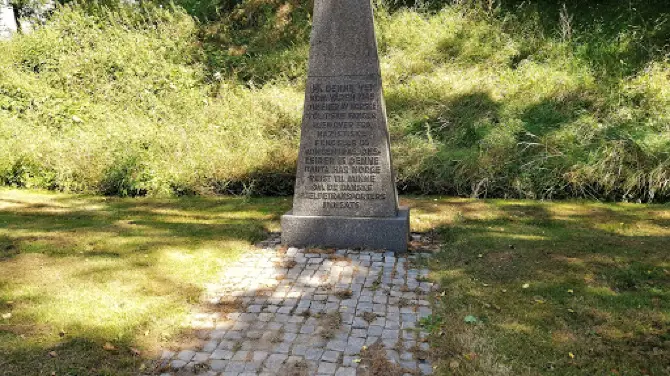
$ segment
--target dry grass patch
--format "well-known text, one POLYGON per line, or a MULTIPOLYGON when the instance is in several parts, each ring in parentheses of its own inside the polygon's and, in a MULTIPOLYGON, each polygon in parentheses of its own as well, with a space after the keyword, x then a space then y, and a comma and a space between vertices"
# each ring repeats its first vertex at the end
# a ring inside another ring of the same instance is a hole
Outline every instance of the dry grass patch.
POLYGON ((331 248, 307 248, 305 251, 306 254, 314 254, 331 255, 335 253, 337 249, 331 248))
POLYGON ((328 256, 328 259, 333 262, 344 262, 349 264, 353 263, 352 262, 351 258, 344 256, 333 254, 332 254, 328 256))
POLYGON ((390 361, 389 361, 386 355, 386 351, 381 343, 377 343, 361 351, 361 360, 358 373, 359 376, 402 376, 409 371, 390 361))
POLYGON ((339 290, 334 293, 334 295, 340 299, 344 300, 349 299, 351 298, 353 294, 352 290, 348 289, 346 290, 339 290))
MULTIPOLYGON (((239 298, 235 297, 224 297, 216 303, 204 303, 199 307, 201 312, 226 314, 236 312, 240 312, 244 309, 244 305, 243 301, 239 298)), ((261 292, 257 292, 257 294, 263 294, 262 290, 261 292)))
POLYGON ((297 264, 298 263, 294 260, 292 259, 287 259, 285 260, 279 261, 274 263, 275 267, 286 269, 290 269, 296 266, 297 264))
POLYGON ((365 311, 362 316, 365 321, 369 323, 373 322, 377 317, 378 317, 376 313, 368 311, 365 311))
POLYGON ((278 375, 295 376, 309 376, 309 370, 307 362, 303 359, 302 359, 298 361, 293 361, 285 363, 281 368, 278 375))
POLYGON ((320 336, 326 339, 330 339, 334 337, 335 333, 340 329, 342 318, 340 313, 336 311, 337 312, 332 312, 321 315, 318 320, 318 332, 320 336))

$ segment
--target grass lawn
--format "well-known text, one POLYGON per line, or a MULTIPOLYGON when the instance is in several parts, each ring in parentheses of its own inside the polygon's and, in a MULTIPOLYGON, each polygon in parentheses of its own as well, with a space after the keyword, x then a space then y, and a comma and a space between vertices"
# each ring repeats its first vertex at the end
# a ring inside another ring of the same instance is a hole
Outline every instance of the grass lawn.
POLYGON ((670 375, 670 206, 579 202, 546 203, 530 201, 493 200, 479 201, 451 199, 421 199, 410 201, 422 223, 441 226, 443 250, 431 264, 434 279, 440 282, 442 290, 436 297, 437 308, 434 317, 424 323, 432 328, 434 355, 443 375, 670 375))
MULTIPOLYGON (((478 375, 607 375, 668 374, 670 361, 670 205, 605 204, 586 202, 545 203, 528 201, 476 200, 425 197, 402 199, 403 203, 413 207, 412 228, 416 231, 438 230, 445 245, 431 263, 432 277, 443 284, 437 295, 435 315, 423 323, 433 331, 432 345, 439 374, 478 375)), ((0 190, 0 373, 4 375, 136 375, 146 360, 151 359, 159 349, 173 345, 190 336, 185 320, 208 283, 216 281, 222 266, 263 238, 266 231, 278 231, 278 216, 291 206, 288 198, 240 198, 120 199, 17 190, 0 190)))
POLYGON ((136 375, 144 360, 153 357, 156 351, 188 336, 186 321, 188 310, 197 303, 206 283, 216 281, 221 267, 249 249, 252 242, 264 239, 266 230, 277 230, 277 215, 290 206, 290 201, 281 199, 205 198, 186 198, 170 200, 148 199, 122 199, 11 190, 0 190, 0 315, 0 371, 2 375, 68 375, 136 375), (108 351, 103 348, 108 341, 116 350, 108 351), (132 348, 142 353, 135 357, 132 348))

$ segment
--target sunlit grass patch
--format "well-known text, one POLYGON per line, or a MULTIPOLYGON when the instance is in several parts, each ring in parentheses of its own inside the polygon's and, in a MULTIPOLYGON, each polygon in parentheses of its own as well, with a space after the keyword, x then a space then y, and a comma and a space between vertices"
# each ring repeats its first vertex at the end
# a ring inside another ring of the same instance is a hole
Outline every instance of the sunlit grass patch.
POLYGON ((216 282, 225 265, 242 253, 251 251, 251 243, 263 239, 268 229, 275 228, 278 215, 288 208, 287 201, 280 199, 211 198, 171 200, 145 199, 118 199, 9 190, 0 190, 0 313, 8 317, 0 320, 0 367, 6 375, 22 375, 28 370, 49 374, 53 371, 85 374, 136 375, 143 361, 154 356, 157 350, 178 343, 190 333, 186 318, 191 308, 198 306, 206 284, 216 282), (102 349, 107 341, 115 347, 114 351, 102 349), (141 356, 134 355, 131 348, 140 350, 141 356), (49 351, 55 351, 56 357, 49 357, 49 351))

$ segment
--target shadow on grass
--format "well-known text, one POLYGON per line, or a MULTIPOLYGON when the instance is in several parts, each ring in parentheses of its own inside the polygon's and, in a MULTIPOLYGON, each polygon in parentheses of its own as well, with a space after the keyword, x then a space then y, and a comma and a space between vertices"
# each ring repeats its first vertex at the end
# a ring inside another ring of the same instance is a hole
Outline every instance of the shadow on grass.
POLYGON ((575 121, 583 114, 596 112, 593 101, 588 97, 588 91, 584 88, 582 92, 576 91, 547 98, 526 108, 520 118, 524 122, 526 131, 537 138, 526 141, 535 142, 541 137, 553 132, 559 131, 562 127, 575 121))
POLYGON ((490 126, 498 123, 500 104, 494 101, 488 92, 471 92, 438 102, 429 100, 425 101, 420 98, 398 95, 389 98, 389 106, 393 112, 416 111, 424 113, 438 112, 433 116, 420 118, 406 129, 407 134, 416 134, 443 142, 448 142, 459 147, 470 147, 483 139, 490 130, 490 126))
POLYGON ((610 205, 581 202, 554 203, 462 200, 448 203, 417 200, 416 210, 422 215, 442 222, 445 246, 433 265, 434 275, 442 284, 444 295, 438 298, 437 314, 443 323, 434 329, 434 347, 441 367, 459 375, 486 374, 534 375, 538 374, 579 375, 601 374, 605 370, 627 375, 664 374, 670 361, 670 319, 670 259, 668 255, 670 240, 670 206, 610 205), (468 315, 477 316, 478 324, 466 324, 463 318, 468 315))
MULTIPOLYGON (((564 36, 571 38, 578 56, 588 62, 600 79, 612 82, 620 79, 625 76, 636 74, 647 66, 649 62, 669 52, 667 41, 670 37, 670 4, 664 0, 601 0, 585 2, 581 0, 570 0, 558 2, 551 0, 506 0, 502 1, 465 1, 460 3, 479 10, 481 14, 494 14, 499 20, 518 20, 532 24, 536 27, 532 32, 541 37, 547 37, 557 40, 564 36)), ((436 11, 448 5, 443 1, 420 2, 415 0, 392 0, 389 4, 392 9, 420 5, 431 10, 436 11)), ((529 54, 537 52, 537 46, 531 46, 532 51, 525 51, 513 59, 512 64, 514 67, 529 54)), ((518 30, 508 30, 512 33, 518 33, 518 30)))
POLYGON ((651 60, 669 52, 667 42, 670 37, 670 6, 666 0, 633 0, 627 1, 605 0, 586 2, 575 0, 557 2, 550 0, 518 1, 501 1, 501 17, 538 18, 538 24, 546 35, 560 35, 569 30, 575 44, 577 55, 589 62, 600 79, 610 81, 619 79, 624 76, 633 75, 644 69, 651 60), (567 17, 560 18, 563 6, 567 17))

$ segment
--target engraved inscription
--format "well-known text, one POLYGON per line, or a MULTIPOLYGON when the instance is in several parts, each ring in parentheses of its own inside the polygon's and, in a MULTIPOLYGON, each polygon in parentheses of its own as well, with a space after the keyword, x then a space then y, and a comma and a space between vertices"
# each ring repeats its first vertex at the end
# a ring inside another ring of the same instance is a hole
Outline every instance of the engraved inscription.
POLYGON ((320 201, 320 206, 324 209, 359 209, 363 202, 387 199, 386 190, 381 186, 382 162, 380 158, 383 151, 375 145, 371 145, 381 108, 380 90, 376 84, 338 77, 331 77, 313 81, 307 88, 307 98, 304 116, 306 127, 313 129, 312 133, 315 137, 303 148, 301 156, 303 169, 308 182, 299 196, 304 199, 320 201))

